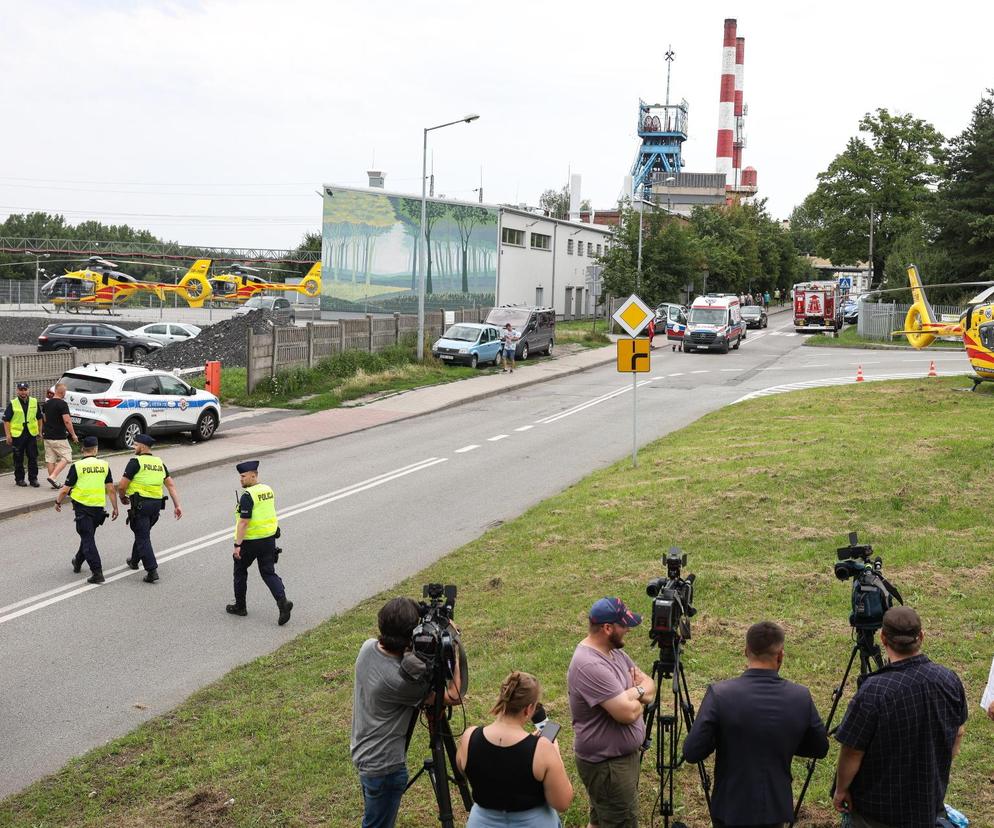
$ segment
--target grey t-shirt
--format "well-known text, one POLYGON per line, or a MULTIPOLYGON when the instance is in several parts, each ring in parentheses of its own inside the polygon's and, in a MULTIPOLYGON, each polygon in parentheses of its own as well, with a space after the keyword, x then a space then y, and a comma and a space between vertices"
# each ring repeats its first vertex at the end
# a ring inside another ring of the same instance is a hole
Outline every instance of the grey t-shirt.
POLYGON ((361 647, 356 661, 351 739, 350 744, 352 760, 360 774, 371 776, 383 776, 406 766, 405 739, 408 727, 416 708, 429 692, 427 680, 413 681, 402 671, 400 658, 386 654, 378 648, 376 639, 369 639, 361 647))
POLYGON ((574 754, 587 762, 599 762, 633 753, 644 742, 645 726, 641 716, 632 724, 620 724, 599 705, 633 686, 630 670, 635 664, 622 649, 613 649, 608 657, 592 647, 581 644, 576 648, 567 673, 568 694, 574 732, 574 754))

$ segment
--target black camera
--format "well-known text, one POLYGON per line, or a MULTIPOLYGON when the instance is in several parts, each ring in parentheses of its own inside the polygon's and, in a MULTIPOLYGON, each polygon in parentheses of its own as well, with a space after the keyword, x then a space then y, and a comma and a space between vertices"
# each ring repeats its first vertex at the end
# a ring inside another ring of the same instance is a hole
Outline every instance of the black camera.
POLYGON ((838 561, 834 564, 834 574, 841 581, 853 579, 851 602, 850 624, 854 629, 875 631, 881 628, 884 614, 897 602, 903 605, 903 600, 899 592, 882 574, 883 562, 880 556, 873 557, 872 545, 858 543, 857 532, 850 532, 848 546, 836 549, 838 561))
MULTIPOLYGON (((433 583, 423 586, 423 600, 418 605, 422 617, 412 633, 412 651, 426 665, 433 687, 442 687, 453 678, 457 658, 464 658, 455 629, 450 623, 453 619, 457 590, 456 586, 433 583)), ((465 687, 466 678, 463 670, 463 683, 465 687)))
POLYGON ((697 613, 693 605, 694 574, 683 577, 681 568, 687 564, 687 555, 678 548, 672 546, 663 562, 666 566, 667 574, 665 578, 656 578, 648 583, 646 589, 647 595, 653 598, 650 630, 649 632, 651 643, 660 647, 664 652, 678 646, 691 638, 689 618, 697 613))

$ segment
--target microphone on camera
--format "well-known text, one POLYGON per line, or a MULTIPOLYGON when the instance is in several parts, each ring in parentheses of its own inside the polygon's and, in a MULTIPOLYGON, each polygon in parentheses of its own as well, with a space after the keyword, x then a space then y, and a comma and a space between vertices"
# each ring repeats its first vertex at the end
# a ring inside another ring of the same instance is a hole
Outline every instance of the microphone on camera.
POLYGON ((543 705, 539 702, 531 718, 538 734, 545 737, 553 742, 562 726, 549 719, 543 705))

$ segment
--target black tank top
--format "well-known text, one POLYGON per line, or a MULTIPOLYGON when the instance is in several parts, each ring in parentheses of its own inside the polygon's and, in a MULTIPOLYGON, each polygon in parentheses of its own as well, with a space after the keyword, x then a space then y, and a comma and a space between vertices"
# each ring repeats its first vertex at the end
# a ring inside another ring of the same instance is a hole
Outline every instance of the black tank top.
POLYGON ((524 811, 544 805, 546 801, 543 783, 534 778, 533 761, 538 739, 530 735, 509 747, 495 746, 486 739, 481 726, 471 734, 467 753, 466 774, 471 786, 474 802, 485 808, 503 811, 524 811))

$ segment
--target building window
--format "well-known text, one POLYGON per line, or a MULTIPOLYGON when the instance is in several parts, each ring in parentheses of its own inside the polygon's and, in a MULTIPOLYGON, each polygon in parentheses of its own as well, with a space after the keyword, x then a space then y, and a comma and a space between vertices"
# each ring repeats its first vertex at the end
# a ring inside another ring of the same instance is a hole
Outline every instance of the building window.
POLYGON ((535 298, 535 303, 536 307, 543 307, 544 287, 538 286, 540 287, 536 287, 535 298))
POLYGON ((532 249, 547 250, 551 250, 551 237, 552 236, 533 232, 530 235, 530 241, 532 249))
POLYGON ((599 257, 601 254, 601 244, 597 244, 596 247, 596 255, 599 257))
POLYGON ((567 249, 566 251, 568 255, 574 255, 574 240, 571 238, 567 240, 567 249))
POLYGON ((524 245, 524 231, 505 227, 502 230, 502 242, 505 244, 523 247, 524 245))
POLYGON ((584 255, 584 242, 582 241, 578 241, 577 249, 578 251, 577 255, 582 256, 584 255))

